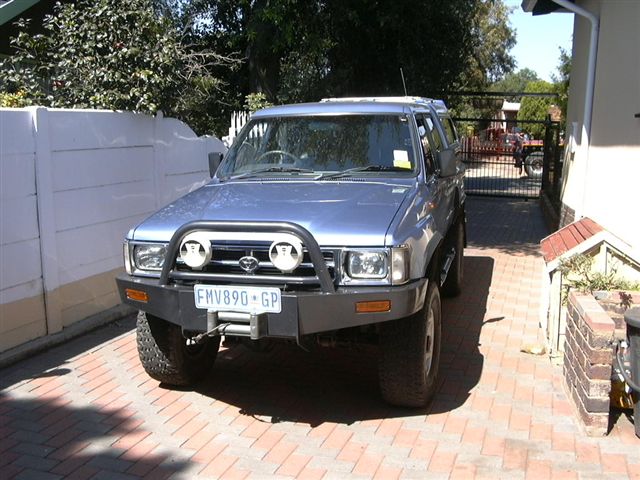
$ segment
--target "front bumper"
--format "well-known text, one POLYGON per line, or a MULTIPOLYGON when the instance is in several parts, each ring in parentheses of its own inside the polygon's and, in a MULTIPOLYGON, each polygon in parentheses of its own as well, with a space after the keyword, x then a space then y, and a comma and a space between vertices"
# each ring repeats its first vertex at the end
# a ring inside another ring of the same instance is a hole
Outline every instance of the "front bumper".
MULTIPOLYGON (((345 328, 378 323, 403 318, 416 312, 422 307, 426 292, 427 282, 424 278, 401 286, 367 287, 338 287, 334 292, 282 291, 282 312, 277 314, 263 314, 264 323, 260 330, 259 337, 293 338, 297 339, 304 335, 333 331, 345 328), (389 300, 392 306, 388 312, 372 313, 356 313, 356 302, 389 300)), ((120 296, 123 302, 180 326, 185 330, 196 332, 207 332, 207 310, 195 308, 193 287, 174 284, 162 285, 157 279, 136 277, 121 274, 116 279, 120 296), (131 300, 125 293, 126 288, 145 292, 148 298, 146 302, 131 300)))

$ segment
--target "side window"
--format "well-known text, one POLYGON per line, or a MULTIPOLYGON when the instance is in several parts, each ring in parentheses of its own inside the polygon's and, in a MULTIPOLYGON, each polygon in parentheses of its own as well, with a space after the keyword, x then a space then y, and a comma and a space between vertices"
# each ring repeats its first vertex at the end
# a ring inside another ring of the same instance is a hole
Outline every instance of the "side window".
POLYGON ((431 139, 432 135, 428 134, 433 128, 433 123, 429 117, 422 115, 417 115, 416 120, 418 127, 418 131, 422 148, 426 172, 429 175, 435 172, 436 168, 435 169, 434 150, 439 151, 440 150, 434 143, 431 139))
POLYGON ((452 119, 447 117, 445 118, 441 117, 442 123, 444 127, 446 138, 447 136, 447 143, 450 145, 458 141, 457 133, 453 124, 452 119))
POLYGON ((444 149, 444 144, 439 132, 435 125, 433 121, 430 117, 425 115, 425 119, 428 129, 430 135, 430 139, 432 140, 435 151, 439 152, 444 149))

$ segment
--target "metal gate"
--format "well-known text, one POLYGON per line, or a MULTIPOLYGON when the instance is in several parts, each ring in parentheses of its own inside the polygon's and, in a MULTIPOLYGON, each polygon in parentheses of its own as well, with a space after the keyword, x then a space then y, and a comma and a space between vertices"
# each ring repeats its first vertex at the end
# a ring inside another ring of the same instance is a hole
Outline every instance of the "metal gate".
POLYGON ((472 118, 455 118, 461 139, 462 157, 466 167, 465 178, 465 191, 471 195, 499 196, 523 198, 539 198, 542 191, 547 191, 550 198, 555 198, 559 192, 560 152, 559 122, 534 120, 503 120, 472 118), (520 136, 522 147, 521 163, 517 161, 514 155, 516 136, 520 136), (538 126, 536 130, 545 132, 536 139, 529 133, 534 125, 538 126))

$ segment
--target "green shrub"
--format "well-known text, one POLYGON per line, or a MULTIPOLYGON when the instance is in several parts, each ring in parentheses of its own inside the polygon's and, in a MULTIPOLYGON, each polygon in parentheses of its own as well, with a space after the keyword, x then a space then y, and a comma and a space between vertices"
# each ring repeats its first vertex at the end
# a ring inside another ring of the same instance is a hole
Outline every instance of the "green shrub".
POLYGON ((31 103, 27 97, 24 91, 19 91, 15 93, 0 92, 0 107, 11 108, 19 108, 31 105, 31 103))
POLYGON ((254 93, 248 94, 245 98, 245 109, 252 113, 258 110, 272 106, 274 105, 267 100, 266 94, 259 92, 261 93, 254 93))
POLYGON ((592 293, 596 291, 629 290, 640 290, 640 283, 627 280, 617 276, 617 269, 613 268, 607 273, 597 271, 593 271, 593 266, 594 258, 588 255, 582 254, 577 254, 560 261, 559 271, 563 274, 567 289, 572 288, 584 293, 592 293))

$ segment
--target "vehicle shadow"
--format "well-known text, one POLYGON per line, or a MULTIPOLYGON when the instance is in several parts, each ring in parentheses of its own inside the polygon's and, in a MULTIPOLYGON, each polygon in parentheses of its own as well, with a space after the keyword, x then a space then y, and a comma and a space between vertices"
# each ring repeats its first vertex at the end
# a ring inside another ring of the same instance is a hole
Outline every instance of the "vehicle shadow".
POLYGON ((462 292, 457 298, 443 299, 443 336, 440 367, 440 389, 433 403, 430 407, 429 413, 441 413, 452 410, 465 403, 471 391, 478 383, 482 373, 484 358, 479 349, 481 330, 485 324, 500 321, 502 317, 485 319, 493 271, 495 262, 493 258, 465 256, 465 274, 462 292))
POLYGON ((190 462, 177 460, 161 453, 152 453, 154 443, 144 450, 139 443, 146 433, 138 420, 129 414, 123 413, 119 407, 74 406, 67 400, 55 398, 21 399, 0 391, 0 453, 0 478, 90 478, 135 478, 147 476, 151 478, 165 478, 184 471, 190 462))
POLYGON ((439 391, 434 402, 425 409, 407 409, 388 406, 379 394, 377 373, 378 351, 376 346, 357 346, 349 348, 319 348, 307 353, 294 344, 279 343, 269 352, 253 352, 240 344, 221 350, 211 375, 195 389, 201 394, 237 407, 240 413, 268 423, 291 422, 309 424, 312 428, 326 422, 349 424, 363 420, 413 416, 452 410, 462 405, 479 380, 483 365, 483 357, 478 350, 478 339, 483 325, 494 262, 492 258, 467 256, 465 260, 465 277, 462 294, 455 299, 443 299, 443 342, 439 391))

